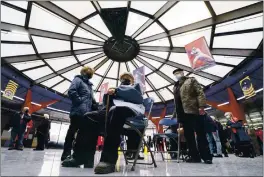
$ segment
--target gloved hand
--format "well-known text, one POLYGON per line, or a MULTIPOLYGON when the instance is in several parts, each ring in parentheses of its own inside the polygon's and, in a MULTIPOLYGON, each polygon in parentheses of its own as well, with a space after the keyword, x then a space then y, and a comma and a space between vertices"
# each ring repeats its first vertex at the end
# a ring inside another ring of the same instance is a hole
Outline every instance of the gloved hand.
POLYGON ((13 128, 14 127, 9 127, 11 128, 7 131, 10 132, 11 132, 13 128))

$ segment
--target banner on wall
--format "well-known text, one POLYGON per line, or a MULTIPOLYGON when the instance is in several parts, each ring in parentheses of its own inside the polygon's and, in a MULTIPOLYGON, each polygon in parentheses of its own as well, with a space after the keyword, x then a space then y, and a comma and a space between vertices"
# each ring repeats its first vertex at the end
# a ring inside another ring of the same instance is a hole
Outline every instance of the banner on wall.
POLYGON ((215 65, 215 61, 212 56, 211 54, 205 38, 206 37, 202 37, 184 46, 189 59, 190 63, 191 66, 194 71, 199 71, 210 67, 215 65))
POLYGON ((133 75, 135 79, 135 83, 139 83, 141 88, 142 92, 145 92, 146 88, 145 79, 145 67, 143 66, 141 67, 140 67, 136 69, 133 71, 133 75))
POLYGON ((102 84, 100 88, 99 101, 99 103, 102 103, 103 101, 103 97, 105 93, 106 95, 108 88, 108 83, 109 85, 108 81, 107 83, 102 84))
POLYGON ((245 77, 244 79, 240 80, 240 85, 245 97, 245 99, 248 99, 256 95, 256 93, 251 81, 249 76, 245 77))
POLYGON ((4 97, 8 99, 13 100, 13 98, 15 94, 18 87, 18 84, 15 82, 11 80, 10 79, 7 85, 3 94, 3 98, 4 97))

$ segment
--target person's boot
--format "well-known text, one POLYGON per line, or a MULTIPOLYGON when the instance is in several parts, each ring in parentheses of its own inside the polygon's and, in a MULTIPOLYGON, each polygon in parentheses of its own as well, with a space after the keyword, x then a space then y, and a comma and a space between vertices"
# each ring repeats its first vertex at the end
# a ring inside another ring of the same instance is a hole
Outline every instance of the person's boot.
POLYGON ((219 158, 221 158, 224 157, 220 154, 216 154, 218 155, 214 155, 214 157, 219 158))
POLYGON ((87 155, 87 159, 86 161, 85 159, 86 163, 84 163, 84 168, 93 168, 94 166, 94 159, 95 151, 94 153, 90 153, 87 155))
POLYGON ((95 174, 107 174, 115 172, 115 164, 111 164, 106 162, 100 162, 95 168, 94 170, 95 174))
POLYGON ((67 159, 68 157, 69 159, 71 155, 71 151, 63 151, 61 158, 61 161, 63 161, 67 159))
POLYGON ((227 153, 223 155, 226 157, 229 157, 227 153))
POLYGON ((186 162, 189 163, 201 163, 201 159, 197 159, 199 158, 195 159, 191 157, 190 157, 186 159, 186 162))
POLYGON ((212 164, 212 160, 205 160, 204 163, 207 164, 212 164))
POLYGON ((22 151, 23 151, 23 146, 19 146, 18 145, 17 150, 22 151))
POLYGON ((9 146, 8 150, 14 150, 15 149, 14 144, 13 146, 9 146))
POLYGON ((62 163, 61 165, 64 167, 81 167, 79 166, 84 164, 82 163, 79 161, 78 161, 74 158, 66 158, 62 163))

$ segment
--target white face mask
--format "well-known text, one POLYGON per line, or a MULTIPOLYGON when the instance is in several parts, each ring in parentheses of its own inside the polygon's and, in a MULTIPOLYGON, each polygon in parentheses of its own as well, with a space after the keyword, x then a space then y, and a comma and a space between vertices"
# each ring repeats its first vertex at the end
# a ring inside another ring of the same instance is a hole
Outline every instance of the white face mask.
POLYGON ((179 80, 184 76, 180 73, 178 74, 175 75, 175 76, 177 80, 179 80))
POLYGON ((231 117, 231 115, 226 115, 226 118, 230 119, 231 117))

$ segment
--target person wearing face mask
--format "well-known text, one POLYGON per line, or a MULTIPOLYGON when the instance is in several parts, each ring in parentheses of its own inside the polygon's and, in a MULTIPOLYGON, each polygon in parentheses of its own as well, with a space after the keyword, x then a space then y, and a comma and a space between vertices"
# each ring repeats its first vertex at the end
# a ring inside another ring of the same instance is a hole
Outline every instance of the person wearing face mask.
POLYGON ((96 148, 97 138, 99 134, 105 130, 105 125, 107 125, 106 135, 104 143, 104 147, 101 155, 101 159, 99 164, 95 169, 95 173, 109 173, 114 172, 115 168, 115 164, 117 160, 118 154, 118 149, 121 140, 120 137, 123 131, 123 127, 126 120, 126 118, 133 117, 137 115, 142 115, 145 111, 143 104, 143 98, 141 90, 139 84, 134 84, 134 79, 132 74, 128 73, 123 73, 120 77, 121 86, 114 88, 108 88, 108 94, 105 94, 103 98, 104 107, 99 110, 86 113, 83 120, 77 135, 74 151, 71 159, 66 159, 62 164, 63 167, 77 167, 83 164, 88 168, 93 168, 94 162, 94 156, 96 148), (109 108, 107 120, 107 124, 105 124, 106 108, 107 98, 109 94, 109 108))
POLYGON ((37 138, 37 145, 35 149, 32 150, 36 151, 43 151, 45 146, 45 141, 48 137, 49 132, 50 128, 49 114, 48 116, 48 114, 44 114, 44 118, 41 122, 37 129, 37 134, 36 132, 37 138))
POLYGON ((14 117, 12 117, 10 123, 10 127, 12 128, 11 133, 11 137, 10 141, 9 148, 8 150, 12 150, 16 148, 18 149, 16 150, 23 150, 23 144, 24 134, 26 130, 27 123, 31 120, 31 117, 29 113, 29 108, 25 106, 21 112, 15 113, 14 117), (16 141, 16 137, 18 137, 17 144, 16 141))
POLYGON ((206 100, 205 95, 202 88, 195 78, 191 78, 184 76, 183 69, 177 69, 172 72, 175 76, 175 82, 173 90, 174 94, 174 98, 175 108, 173 113, 172 118, 176 118, 182 125, 184 130, 184 134, 189 150, 189 157, 185 162, 193 163, 197 163, 201 162, 201 158, 206 164, 212 164, 212 156, 209 147, 204 126, 204 119, 205 113, 204 108, 206 105, 206 100), (197 136, 198 150, 197 147, 194 132, 197 136))
POLYGON ((90 81, 93 75, 94 71, 94 69, 88 66, 86 66, 81 69, 80 74, 80 75, 75 76, 68 90, 68 95, 69 97, 72 102, 72 104, 70 112, 70 125, 66 135, 64 146, 64 149, 61 158, 62 162, 63 161, 69 156, 71 155, 71 152, 75 134, 79 128, 79 124, 84 114, 93 110, 93 106, 96 102, 94 98, 93 90, 92 87, 93 85, 91 81, 90 81))

